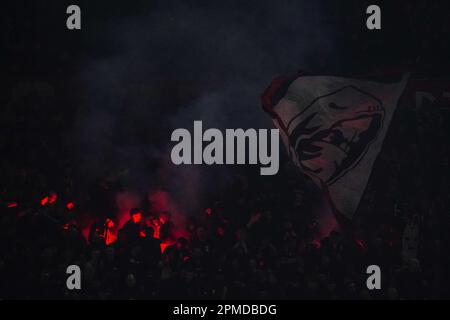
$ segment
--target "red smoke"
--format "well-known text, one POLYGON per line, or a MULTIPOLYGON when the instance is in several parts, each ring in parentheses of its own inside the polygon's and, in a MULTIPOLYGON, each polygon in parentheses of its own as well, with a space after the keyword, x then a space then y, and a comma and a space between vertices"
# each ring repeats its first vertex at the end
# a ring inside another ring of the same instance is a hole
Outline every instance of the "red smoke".
MULTIPOLYGON (((153 228, 155 238, 160 238, 160 229, 162 225, 169 222, 173 223, 173 228, 170 229, 170 233, 165 239, 161 239, 161 252, 164 252, 165 248, 169 246, 174 245, 179 237, 183 237, 189 239, 188 233, 184 228, 185 219, 183 214, 172 201, 170 195, 165 191, 157 190, 148 194, 148 199, 151 204, 149 215, 145 214, 141 211, 130 216, 131 208, 141 208, 142 200, 137 194, 130 192, 121 192, 116 194, 115 201, 116 199, 117 212, 108 213, 109 216, 115 217, 114 221, 108 218, 105 221, 105 231, 103 236, 107 245, 114 243, 117 239, 118 232, 130 219, 135 223, 142 223, 153 228)), ((88 241, 90 229, 92 224, 97 221, 93 216, 88 215, 78 219, 83 220, 80 224, 83 237, 88 241)), ((48 196, 41 200, 41 204, 45 205, 49 203, 50 198, 48 196)), ((75 206, 74 202, 68 202, 65 207, 70 210, 75 206)), ((144 238, 148 236, 143 229, 138 236, 144 238)), ((207 210, 208 215, 212 214, 212 209, 207 210)), ((55 194, 53 202, 56 200, 55 194)))
POLYGON ((139 196, 131 192, 121 192, 116 195, 115 199, 118 210, 116 217, 116 222, 117 230, 121 229, 126 222, 130 219, 130 210, 133 208, 139 208, 141 204, 141 200, 139 196))
POLYGON ((339 231, 339 225, 334 214, 332 210, 326 201, 324 201, 322 207, 321 206, 319 213, 318 211, 317 221, 319 225, 319 235, 320 239, 322 239, 328 236, 333 230, 339 231))
MULTIPOLYGON (((159 220, 159 225, 163 224, 169 219, 174 223, 175 228, 173 236, 178 237, 188 237, 188 233, 184 230, 185 222, 185 213, 175 205, 168 192, 160 190, 149 193, 148 198, 151 204, 151 211, 158 216, 159 220)), ((156 229, 155 232, 156 235, 156 229)))
POLYGON ((152 207, 152 211, 159 214, 159 213, 168 212, 174 213, 177 209, 176 206, 171 203, 170 198, 168 192, 164 191, 154 191, 156 192, 151 192, 148 197, 148 198, 151 203, 152 207))

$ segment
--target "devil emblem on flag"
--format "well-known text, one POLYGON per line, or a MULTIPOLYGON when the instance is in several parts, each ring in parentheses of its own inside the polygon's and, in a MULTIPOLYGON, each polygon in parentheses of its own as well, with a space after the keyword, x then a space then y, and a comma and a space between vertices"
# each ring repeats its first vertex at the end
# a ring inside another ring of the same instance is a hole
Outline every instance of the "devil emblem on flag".
POLYGON ((367 151, 370 144, 377 136, 383 124, 384 114, 382 103, 379 99, 352 86, 348 86, 326 95, 319 97, 288 123, 288 131, 291 126, 292 130, 288 141, 295 151, 296 159, 303 170, 307 171, 310 175, 315 175, 327 184, 332 184, 357 164, 367 151), (320 113, 321 107, 325 108, 325 112, 320 113))
POLYGON ((349 218, 353 216, 369 178, 372 167, 379 152, 399 99, 407 83, 407 75, 399 83, 384 83, 328 76, 301 76, 293 79, 285 78, 276 78, 262 96, 263 108, 272 116, 274 123, 280 130, 281 136, 292 161, 306 174, 312 178, 327 194, 334 209, 339 213, 349 218))

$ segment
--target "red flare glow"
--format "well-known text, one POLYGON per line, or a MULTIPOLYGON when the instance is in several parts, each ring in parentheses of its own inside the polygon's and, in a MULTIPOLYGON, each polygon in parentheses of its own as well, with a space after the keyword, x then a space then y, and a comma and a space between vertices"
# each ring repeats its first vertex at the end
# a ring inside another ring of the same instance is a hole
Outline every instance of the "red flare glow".
POLYGON ((14 202, 11 202, 7 204, 8 209, 9 208, 13 208, 18 206, 18 203, 14 202))
POLYGON ((165 241, 160 244, 161 252, 161 253, 165 253, 164 252, 167 247, 175 244, 175 241, 167 240, 169 241, 165 241))
POLYGON ((205 211, 205 213, 209 216, 213 215, 212 214, 212 209, 211 208, 207 208, 205 211))
MULTIPOLYGON (((166 209, 176 208, 173 205, 169 205, 169 198, 167 192, 158 192, 154 199, 159 199, 156 204, 157 211, 150 217, 146 217, 142 211, 136 213, 130 216, 130 209, 140 207, 140 198, 135 194, 128 192, 124 192, 116 195, 116 202, 118 209, 114 223, 110 218, 106 218, 101 236, 107 245, 110 245, 118 239, 118 232, 125 224, 129 220, 136 224, 142 224, 153 229, 153 237, 160 240, 160 227, 170 220, 170 215, 165 213, 171 211, 166 209)), ((190 238, 190 236, 186 230, 179 229, 171 231, 170 239, 161 239, 164 241, 160 245, 161 252, 164 252, 165 248, 169 246, 174 245, 179 237, 190 238)), ((84 219, 80 224, 83 237, 88 241, 91 227, 95 221, 92 217, 80 215, 80 219, 84 219)), ((143 231, 138 234, 143 238, 150 236, 147 232, 143 231)), ((76 205, 72 201, 65 205, 69 210, 69 203, 76 205)), ((177 213, 172 216, 178 217, 181 215, 177 213)), ((179 224, 182 224, 180 219, 178 219, 179 224)), ((102 231, 96 230, 97 233, 102 231)))
POLYGON ((160 226, 161 226, 158 221, 159 220, 155 220, 152 225, 152 226, 154 230, 154 238, 159 239, 160 237, 160 226))
POLYGON ((112 220, 108 218, 107 218, 105 223, 107 227, 108 229, 109 227, 109 229, 114 227, 115 225, 113 221, 114 220, 112 220))
POLYGON ((74 202, 71 202, 67 203, 66 207, 68 210, 72 210, 73 209, 75 205, 74 202))
POLYGON ((110 230, 106 230, 106 232, 105 241, 106 245, 110 245, 115 242, 117 238, 110 230))
POLYGON ((70 225, 68 224, 70 223, 67 223, 63 225, 63 229, 67 231, 68 230, 69 230, 70 225))
POLYGON ((139 213, 136 213, 132 215, 132 219, 135 224, 140 223, 142 220, 142 213, 138 212, 139 213))
POLYGON ((42 206, 44 206, 48 203, 49 199, 49 197, 47 196, 43 198, 42 198, 40 202, 42 206))

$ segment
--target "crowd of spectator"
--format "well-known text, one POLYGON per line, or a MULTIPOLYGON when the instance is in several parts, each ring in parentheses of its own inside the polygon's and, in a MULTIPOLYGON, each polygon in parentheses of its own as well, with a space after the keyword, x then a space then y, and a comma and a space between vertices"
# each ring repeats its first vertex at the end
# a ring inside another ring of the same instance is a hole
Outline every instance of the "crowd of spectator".
MULTIPOLYGON (((449 212, 448 146, 444 142, 448 133, 448 108, 434 104, 418 109, 398 108, 357 213, 346 228, 335 227, 324 232, 326 225, 334 221, 332 213, 321 214, 320 190, 290 164, 285 165, 274 180, 262 181, 260 176, 234 174, 232 186, 206 199, 201 208, 190 208, 182 221, 172 221, 171 212, 156 212, 150 203, 130 211, 129 221, 116 234, 108 235, 109 228, 118 223, 114 216, 115 204, 108 194, 114 193, 120 182, 120 174, 114 179, 99 177, 95 188, 85 190, 74 185, 74 164, 58 138, 53 133, 62 130, 61 123, 64 116, 57 112, 38 113, 24 118, 21 109, 6 109, 2 117, 1 149, 5 151, 0 167, 2 177, 0 227, 0 298, 119 299, 154 299, 177 298, 204 299, 237 299, 242 298, 273 299, 425 299, 449 297, 449 212), (82 269, 82 290, 68 290, 66 268, 74 263, 82 269), (373 264, 380 266, 382 273, 382 290, 368 290, 366 268, 373 264), (112 214, 108 217, 96 215, 96 204, 112 214), (89 235, 82 231, 86 229, 86 215, 89 219, 89 235), (141 218, 132 218, 137 212, 141 218)), ((39 103, 35 98, 29 101, 21 101, 22 106, 39 103)))

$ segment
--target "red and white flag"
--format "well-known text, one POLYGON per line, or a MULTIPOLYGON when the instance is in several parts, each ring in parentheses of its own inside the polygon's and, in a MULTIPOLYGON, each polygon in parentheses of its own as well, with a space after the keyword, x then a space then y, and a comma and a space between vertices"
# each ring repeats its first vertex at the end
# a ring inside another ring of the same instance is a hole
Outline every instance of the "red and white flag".
POLYGON ((280 129, 280 134, 291 159, 303 172, 309 176, 327 193, 334 210, 350 219, 356 210, 367 183, 376 158, 380 151, 400 97, 405 89, 409 76, 404 76, 399 82, 387 83, 331 76, 300 76, 293 78, 280 77, 275 79, 262 96, 263 108, 272 116, 275 126, 280 129))

